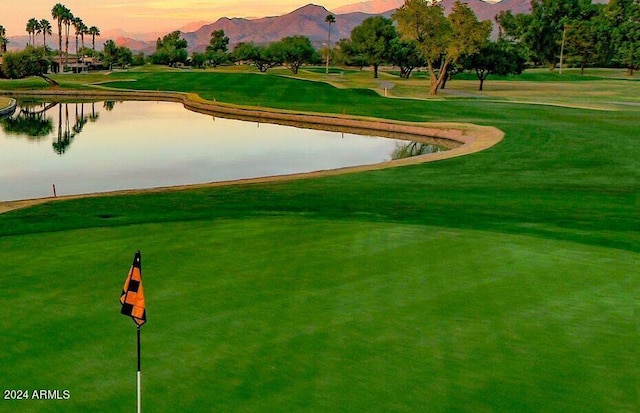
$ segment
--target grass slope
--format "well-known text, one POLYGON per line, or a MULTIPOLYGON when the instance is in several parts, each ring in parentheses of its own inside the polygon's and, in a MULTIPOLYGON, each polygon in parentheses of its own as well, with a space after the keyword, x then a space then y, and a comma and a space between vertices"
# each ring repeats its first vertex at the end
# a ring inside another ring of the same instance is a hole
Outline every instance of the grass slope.
MULTIPOLYGON (((0 372, 4 388, 55 388, 71 390, 69 401, 4 401, 1 411, 123 411, 135 405, 135 331, 131 322, 118 314, 117 297, 134 251, 141 248, 150 323, 143 327, 144 408, 153 411, 634 411, 638 398, 639 379, 637 342, 638 187, 640 110, 632 105, 618 105, 639 83, 627 82, 626 93, 613 79, 579 82, 586 88, 612 84, 613 95, 594 98, 592 104, 617 110, 588 110, 481 99, 417 100, 384 99, 369 90, 337 89, 323 83, 261 75, 230 73, 128 73, 108 77, 138 79, 122 87, 191 91, 222 101, 321 112, 346 113, 418 121, 464 121, 497 126, 507 133, 502 143, 482 153, 432 164, 292 182, 89 199, 55 203, 0 215, 0 288, 7 311, 0 340, 0 372)), ((559 88, 555 100, 571 101, 559 88)))

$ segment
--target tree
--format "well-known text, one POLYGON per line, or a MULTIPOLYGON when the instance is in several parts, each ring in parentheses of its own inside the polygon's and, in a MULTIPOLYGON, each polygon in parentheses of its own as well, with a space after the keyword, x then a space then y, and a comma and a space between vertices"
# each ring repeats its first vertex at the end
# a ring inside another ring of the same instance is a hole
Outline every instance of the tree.
POLYGON ((137 54, 133 55, 133 57, 131 63, 132 66, 141 66, 145 65, 146 61, 145 56, 143 52, 138 52, 137 54))
POLYGON ((209 44, 206 49, 209 52, 215 52, 220 51, 227 52, 228 50, 229 38, 225 34, 224 30, 220 29, 221 30, 216 30, 211 34, 211 38, 209 44))
POLYGON ((187 49, 188 45, 187 41, 181 38, 181 31, 175 31, 166 35, 162 39, 158 38, 156 45, 156 52, 151 55, 151 59, 154 64, 160 64, 174 66, 179 63, 185 63, 188 57, 187 49))
POLYGON ((234 49, 232 54, 234 62, 246 62, 256 67, 261 72, 265 72, 270 68, 278 65, 281 63, 278 55, 274 53, 274 47, 270 47, 258 46, 252 43, 240 42, 234 49))
POLYGON ((374 67, 374 78, 378 78, 378 68, 381 63, 389 60, 392 40, 397 37, 397 33, 392 21, 382 16, 374 16, 366 19, 358 26, 353 29, 351 33, 351 39, 353 50, 367 60, 369 65, 374 67))
POLYGON ((612 36, 613 39, 614 57, 617 62, 626 67, 630 76, 637 70, 640 70, 640 0, 611 0, 606 9, 606 13, 613 31, 612 36))
POLYGON ((113 66, 117 61, 118 57, 118 48, 113 40, 110 39, 105 42, 102 55, 102 60, 105 65, 111 70, 113 66))
POLYGON ((328 25, 327 31, 328 31, 327 51, 326 62, 326 72, 324 73, 328 74, 329 72, 329 65, 331 53, 331 24, 335 23, 336 20, 334 15, 330 14, 325 17, 325 21, 328 25))
POLYGON ((467 70, 474 70, 480 82, 478 90, 482 91, 484 82, 489 75, 505 76, 511 74, 520 74, 524 69, 525 60, 518 48, 504 39, 498 39, 496 42, 490 41, 483 45, 476 53, 466 56, 461 59, 463 68, 467 70))
POLYGON ((99 28, 95 26, 91 26, 88 30, 88 35, 89 33, 92 37, 92 48, 95 52, 95 39, 97 35, 99 37, 101 33, 100 32, 99 28))
POLYGON ((87 31, 86 26, 80 17, 74 17, 71 23, 72 23, 73 26, 75 30, 75 42, 76 60, 78 59, 79 55, 79 38, 83 32, 87 31))
POLYGON ((57 83, 45 75, 48 71, 50 63, 49 57, 44 47, 39 47, 27 46, 23 51, 15 52, 5 53, 3 57, 3 64, 1 67, 3 76, 12 79, 19 79, 31 76, 37 76, 43 78, 50 84, 57 85, 57 83))
POLYGON ((43 45, 46 49, 46 36, 48 35, 52 35, 52 27, 50 22, 46 19, 41 19, 40 22, 41 33, 43 34, 43 45))
POLYGON ((426 62, 422 57, 419 51, 415 40, 409 40, 397 38, 392 41, 390 53, 390 63, 400 68, 400 76, 405 79, 409 78, 413 70, 417 67, 426 66, 426 62))
POLYGON ((497 20, 501 28, 506 34, 526 47, 529 59, 535 64, 547 64, 551 70, 555 68, 559 60, 562 44, 562 39, 565 29, 570 22, 579 19, 584 1, 591 3, 590 0, 531 0, 531 6, 532 10, 530 14, 524 15, 512 15, 509 11, 498 16, 497 20))
POLYGON ((133 60, 133 54, 131 50, 126 47, 122 46, 117 48, 116 53, 116 64, 123 68, 132 64, 133 60))
POLYGON ((84 39, 84 35, 89 33, 88 32, 88 28, 81 18, 77 17, 75 17, 73 23, 74 29, 75 27, 76 45, 76 54, 78 54, 78 38, 80 38, 82 47, 83 50, 85 48, 84 39))
POLYGON ((473 54, 487 41, 491 28, 491 22, 479 22, 471 9, 457 0, 449 16, 445 17, 443 8, 439 4, 425 0, 407 0, 404 5, 394 13, 393 18, 398 24, 398 29, 404 39, 411 39, 417 42, 418 48, 426 62, 430 75, 430 95, 436 95, 438 89, 445 80, 450 66, 462 56, 473 54))
POLYGON ((132 51, 128 48, 123 46, 119 48, 112 39, 105 41, 103 52, 101 57, 104 64, 108 66, 110 70, 115 66, 119 66, 123 68, 133 63, 134 59, 132 51))
POLYGON ((27 23, 26 26, 26 30, 29 36, 29 41, 27 42, 33 46, 35 46, 35 37, 36 33, 39 33, 40 27, 40 23, 37 19, 33 18, 30 18, 27 23))
POLYGON ((297 74, 299 69, 303 64, 316 62, 320 59, 315 49, 307 37, 298 35, 284 38, 278 42, 272 43, 269 48, 274 56, 277 56, 276 60, 284 64, 293 74, 297 74))
MULTIPOLYGON (((215 30, 211 35, 210 42, 206 49, 205 60, 207 60, 214 66, 227 62, 229 58, 227 51, 228 51, 229 38, 225 34, 224 30, 215 30)), ((196 57, 200 57, 196 55, 196 57)))
POLYGON ((204 68, 208 60, 207 57, 206 53, 203 53, 193 52, 191 58, 191 63, 192 67, 199 68, 204 68))
POLYGON ((7 46, 8 40, 6 36, 6 30, 4 26, 0 25, 0 53, 5 53, 7 50, 7 46))
POLYGON ((336 62, 340 64, 344 64, 348 66, 355 66, 361 69, 369 64, 368 63, 367 59, 355 48, 351 39, 341 39, 338 43, 334 54, 334 58, 336 62))
POLYGON ((68 59, 69 40, 70 34, 70 28, 73 23, 75 17, 74 16, 69 9, 63 20, 63 24, 65 29, 65 55, 68 59))
POLYGON ((599 4, 593 4, 589 2, 581 5, 581 12, 579 17, 569 22, 565 26, 565 31, 566 45, 564 49, 566 55, 570 56, 577 60, 583 75, 586 65, 591 63, 608 55, 608 49, 610 49, 606 44, 610 38, 610 29, 606 23, 603 12, 604 6, 599 4))
POLYGON ((52 15, 53 19, 57 21, 58 35, 59 45, 58 49, 59 53, 59 60, 60 70, 64 71, 62 56, 62 39, 63 35, 62 30, 63 24, 71 13, 69 9, 61 3, 57 3, 52 9, 52 15))

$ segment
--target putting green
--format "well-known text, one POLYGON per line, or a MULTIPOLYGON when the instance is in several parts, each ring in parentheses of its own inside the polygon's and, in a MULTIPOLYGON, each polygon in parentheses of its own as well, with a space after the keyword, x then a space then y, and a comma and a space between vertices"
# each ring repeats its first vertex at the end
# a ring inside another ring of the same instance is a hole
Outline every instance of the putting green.
POLYGON ((527 236, 430 226, 288 217, 136 225, 5 237, 0 240, 0 270, 5 313, 1 343, 0 376, 15 389, 68 389, 70 400, 13 400, 0 403, 2 411, 123 411, 135 407, 135 325, 119 313, 119 293, 135 250, 141 249, 149 321, 143 328, 143 409, 152 411, 406 411, 461 409, 471 411, 566 411, 585 405, 585 389, 595 389, 587 403, 594 411, 631 410, 636 400, 635 331, 633 317, 638 253, 527 236))

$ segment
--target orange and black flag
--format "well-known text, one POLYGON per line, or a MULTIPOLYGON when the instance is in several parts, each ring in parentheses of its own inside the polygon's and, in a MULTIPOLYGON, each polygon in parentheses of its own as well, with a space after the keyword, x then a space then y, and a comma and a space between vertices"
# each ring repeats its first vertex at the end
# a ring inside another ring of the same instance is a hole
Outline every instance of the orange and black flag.
POLYGON ((122 305, 121 312, 123 314, 131 317, 138 327, 139 327, 146 322, 146 316, 145 301, 141 275, 141 258, 140 251, 137 251, 135 255, 133 263, 124 284, 123 290, 120 299, 122 305))

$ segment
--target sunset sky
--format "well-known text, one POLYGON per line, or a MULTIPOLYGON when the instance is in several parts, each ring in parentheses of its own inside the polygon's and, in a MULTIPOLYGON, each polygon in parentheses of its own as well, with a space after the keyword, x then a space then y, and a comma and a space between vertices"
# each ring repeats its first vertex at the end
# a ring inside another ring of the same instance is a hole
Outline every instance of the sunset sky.
MULTIPOLYGON (((39 20, 45 18, 49 20, 56 30, 55 23, 51 16, 51 10, 56 3, 60 2, 70 9, 75 16, 82 18, 87 26, 97 26, 103 33, 118 28, 131 32, 148 32, 176 29, 187 23, 199 21, 214 21, 221 17, 262 17, 279 15, 290 12, 311 2, 310 0, 243 0, 239 1, 233 0, 104 0, 100 1, 82 0, 55 1, 49 0, 0 0, 0 23, 7 31, 7 36, 26 35, 25 27, 28 20, 33 17, 39 20)), ((356 2, 357 0, 324 0, 313 2, 329 9, 356 2)))

